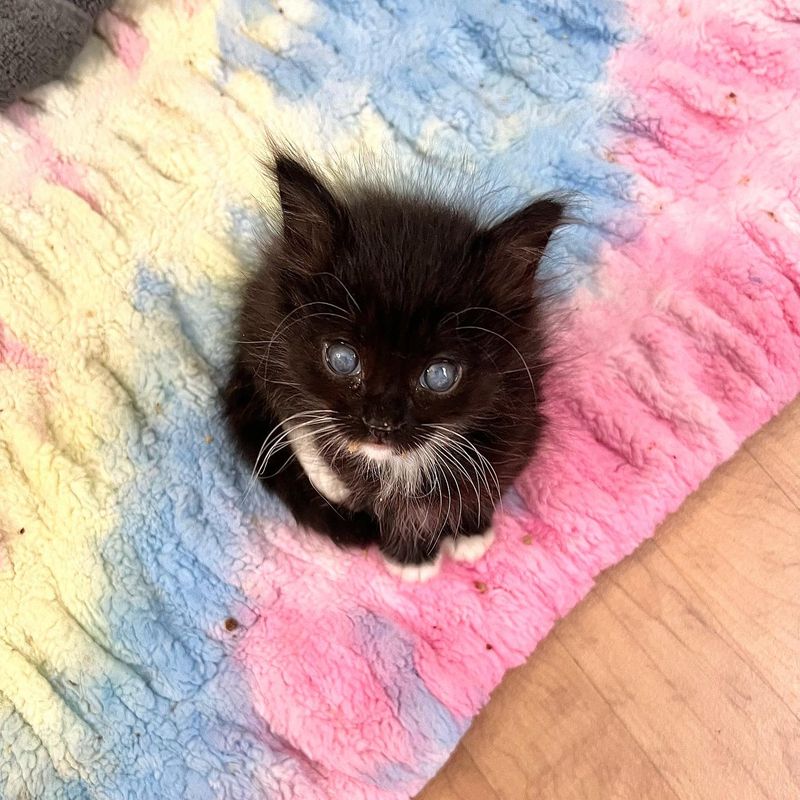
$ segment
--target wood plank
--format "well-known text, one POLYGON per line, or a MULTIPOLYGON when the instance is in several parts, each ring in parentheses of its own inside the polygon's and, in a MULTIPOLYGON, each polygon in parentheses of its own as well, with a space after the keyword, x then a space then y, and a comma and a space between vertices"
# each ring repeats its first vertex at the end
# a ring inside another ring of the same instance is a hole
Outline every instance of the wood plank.
POLYGON ((428 783, 423 792, 417 796, 417 800, 499 800, 498 796, 476 765, 469 753, 461 742, 449 760, 432 781, 428 783))
POLYGON ((671 542, 649 543, 606 579, 558 636, 679 796, 684 799, 737 798, 772 800, 796 800, 800 795, 800 724, 785 702, 749 662, 705 604, 660 548, 669 548, 671 542))
MULTIPOLYGON (((462 742, 501 800, 583 800, 594 797, 621 800, 676 800, 675 796, 608 705, 594 689, 558 640, 551 636, 541 644, 528 664, 508 674, 462 742)), ((425 800, 439 800, 437 795, 425 796, 425 800)))
POLYGON ((796 508, 800 509, 800 398, 787 407, 782 413, 754 436, 745 444, 745 448, 775 481, 792 501, 796 508))
MULTIPOLYGON (((694 602, 700 603, 740 654, 769 684, 800 721, 800 513, 748 453, 742 452, 735 461, 722 468, 713 485, 703 489, 687 501, 680 513, 666 523, 656 541, 657 547, 686 580, 694 594, 694 602)), ((800 452, 800 433, 799 429, 793 436, 800 452)))

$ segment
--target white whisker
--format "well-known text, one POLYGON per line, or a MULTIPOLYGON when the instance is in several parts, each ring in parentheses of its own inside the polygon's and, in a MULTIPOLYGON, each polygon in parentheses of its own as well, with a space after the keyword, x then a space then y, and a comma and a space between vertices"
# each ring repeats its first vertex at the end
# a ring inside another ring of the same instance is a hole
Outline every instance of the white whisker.
POLYGON ((477 514, 480 519, 481 499, 481 493, 479 487, 472 479, 468 471, 455 454, 450 451, 450 447, 453 443, 448 443, 448 446, 441 448, 440 455, 447 459, 448 463, 457 468, 460 473, 471 485, 474 492, 477 503, 477 514))
POLYGON ((535 383, 533 379, 531 371, 527 362, 517 347, 506 337, 499 333, 490 329, 479 326, 469 325, 471 326, 459 326, 455 330, 479 330, 499 338, 508 344, 515 352, 523 364, 528 375, 534 395, 534 399, 537 400, 537 395, 535 383))
MULTIPOLYGON (((331 271, 318 272, 316 276, 329 276, 334 278, 341 286, 355 307, 357 311, 361 311, 361 308, 351 292, 347 287, 341 278, 331 271)), ((348 313, 344 309, 338 308, 344 313, 348 313)))
MULTIPOLYGON (((259 367, 259 373, 264 366, 264 379, 266 380, 267 371, 269 367, 269 360, 272 348, 279 336, 284 335, 288 329, 301 322, 320 316, 332 316, 344 319, 349 320, 346 310, 335 304, 325 301, 312 301, 296 307, 286 314, 281 320, 275 328, 272 335, 267 344, 265 354, 259 367), (314 306, 325 306, 341 312, 339 315, 329 311, 315 312, 304 315, 298 319, 286 325, 285 324, 293 316, 304 309, 314 306)), ((249 342, 252 343, 264 343, 262 342, 249 342)))
MULTIPOLYGON (((326 421, 328 412, 321 410, 309 410, 296 413, 275 425, 266 436, 256 457, 245 494, 246 498, 255 484, 256 479, 262 477, 261 473, 269 460, 275 452, 285 446, 286 442, 281 443, 287 434, 286 424, 301 417, 311 417, 295 426, 300 427, 326 421), (271 441, 277 435, 276 439, 271 441)), ((292 425, 292 431, 296 427, 292 425)))
MULTIPOLYGON (((506 314, 496 309, 484 306, 471 306, 456 312, 452 312, 444 316, 441 321, 443 323, 452 318, 456 318, 471 311, 480 311, 493 313, 505 319, 512 324, 527 331, 527 327, 514 320, 506 314)), ((516 309, 522 311, 522 308, 516 309)))

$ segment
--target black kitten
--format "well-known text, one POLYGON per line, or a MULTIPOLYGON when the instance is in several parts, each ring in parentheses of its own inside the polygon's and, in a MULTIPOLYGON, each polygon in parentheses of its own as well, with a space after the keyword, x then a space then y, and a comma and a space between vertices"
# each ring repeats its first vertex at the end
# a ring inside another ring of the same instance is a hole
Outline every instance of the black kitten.
POLYGON ((232 430, 255 474, 284 500, 298 521, 343 545, 378 545, 390 565, 406 578, 421 580, 435 574, 443 544, 459 560, 476 561, 492 542, 491 519, 496 502, 532 456, 544 422, 540 410, 544 334, 534 275, 550 236, 562 220, 564 205, 553 199, 539 199, 494 226, 481 225, 474 214, 430 198, 363 185, 339 194, 297 159, 280 153, 273 163, 283 217, 282 230, 264 250, 261 268, 245 288, 240 323, 240 344, 226 395, 226 412, 232 430))

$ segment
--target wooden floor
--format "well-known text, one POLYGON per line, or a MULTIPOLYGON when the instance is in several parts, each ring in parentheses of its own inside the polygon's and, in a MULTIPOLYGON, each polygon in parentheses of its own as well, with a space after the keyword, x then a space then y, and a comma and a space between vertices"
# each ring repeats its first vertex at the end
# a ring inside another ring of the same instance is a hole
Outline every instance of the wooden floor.
POLYGON ((544 640, 526 665, 508 674, 443 770, 420 796, 419 800, 732 800, 800 800, 800 403, 796 402, 710 477, 706 484, 629 559, 601 576, 593 593, 544 640))

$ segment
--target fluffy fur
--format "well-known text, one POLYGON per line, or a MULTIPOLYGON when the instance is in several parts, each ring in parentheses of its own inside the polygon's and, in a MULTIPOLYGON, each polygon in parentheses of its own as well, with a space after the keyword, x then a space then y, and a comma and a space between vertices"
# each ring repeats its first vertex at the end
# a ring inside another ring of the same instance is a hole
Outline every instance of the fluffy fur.
POLYGON ((273 166, 282 212, 282 229, 265 247, 259 269, 245 288, 240 319, 240 342, 226 396, 227 417, 252 472, 285 501, 299 522, 345 545, 378 545, 386 558, 410 577, 427 577, 443 542, 487 534, 495 505, 534 452, 544 421, 540 409, 546 332, 534 274, 550 237, 563 218, 563 204, 554 198, 539 199, 493 225, 481 225, 475 212, 419 193, 393 191, 368 181, 338 192, 296 157, 278 153, 273 166), (459 370, 459 378, 451 390, 439 393, 427 389, 420 377, 428 365, 443 358, 459 370), (337 376, 326 363, 326 347, 344 341, 358 353, 360 373, 337 376))

